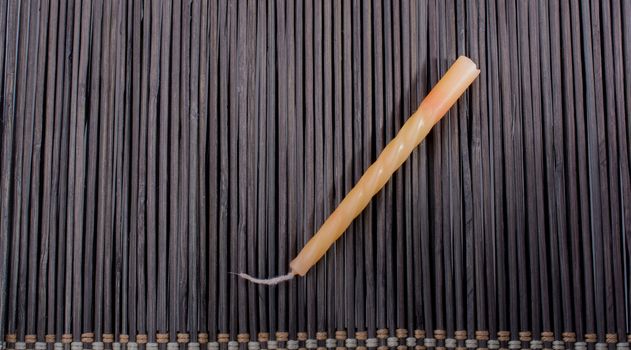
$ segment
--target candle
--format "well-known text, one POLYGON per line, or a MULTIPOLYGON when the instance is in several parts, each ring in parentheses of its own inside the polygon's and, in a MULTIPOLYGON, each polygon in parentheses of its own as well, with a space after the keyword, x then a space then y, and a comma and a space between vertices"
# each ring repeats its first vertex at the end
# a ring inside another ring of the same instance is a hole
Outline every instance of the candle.
POLYGON ((373 196, 379 192, 392 175, 403 163, 426 136, 434 125, 439 121, 476 78, 480 74, 474 62, 465 56, 460 56, 425 98, 419 107, 406 122, 393 140, 386 146, 377 159, 366 171, 353 188, 290 264, 290 272, 286 275, 268 279, 257 279, 244 274, 239 275, 256 283, 269 284, 275 284, 292 278, 296 275, 304 276, 310 268, 319 261, 334 242, 342 235, 352 222, 365 208, 369 203, 373 196))

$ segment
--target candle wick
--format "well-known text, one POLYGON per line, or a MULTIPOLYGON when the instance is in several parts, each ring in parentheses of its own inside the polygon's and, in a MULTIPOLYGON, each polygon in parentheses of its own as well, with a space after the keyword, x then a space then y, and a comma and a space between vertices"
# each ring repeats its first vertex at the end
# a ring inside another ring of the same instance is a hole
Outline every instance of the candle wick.
POLYGON ((288 274, 275 277, 266 279, 262 279, 253 277, 245 273, 231 273, 256 284, 269 285, 276 285, 283 282, 293 279, 295 275, 293 272, 289 272, 288 274))

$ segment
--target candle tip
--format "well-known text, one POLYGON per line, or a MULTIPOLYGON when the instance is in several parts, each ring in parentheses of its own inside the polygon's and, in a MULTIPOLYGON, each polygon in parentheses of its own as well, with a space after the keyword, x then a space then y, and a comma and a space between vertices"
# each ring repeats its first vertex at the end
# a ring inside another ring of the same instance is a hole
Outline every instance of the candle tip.
POLYGON ((288 274, 275 277, 266 279, 261 279, 253 277, 245 273, 232 273, 230 274, 234 274, 240 277, 256 284, 269 285, 276 285, 283 282, 293 279, 295 275, 293 272, 289 272, 288 274))

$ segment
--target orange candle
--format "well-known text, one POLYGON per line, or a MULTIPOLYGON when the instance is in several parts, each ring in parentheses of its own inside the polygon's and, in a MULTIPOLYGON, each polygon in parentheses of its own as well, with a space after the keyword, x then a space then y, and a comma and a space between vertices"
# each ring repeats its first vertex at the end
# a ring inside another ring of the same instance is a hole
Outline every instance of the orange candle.
POLYGON ((334 242, 342 235, 352 222, 365 208, 369 203, 373 196, 379 192, 392 175, 403 163, 426 136, 434 125, 439 121, 476 78, 480 72, 473 61, 464 56, 460 56, 425 98, 417 110, 406 122, 393 140, 387 145, 378 158, 366 171, 355 186, 347 195, 324 223, 319 230, 308 242, 298 255, 290 264, 290 273, 286 275, 267 280, 257 279, 244 274, 239 275, 257 283, 274 284, 291 278, 295 275, 304 276, 311 267, 319 261, 334 242))

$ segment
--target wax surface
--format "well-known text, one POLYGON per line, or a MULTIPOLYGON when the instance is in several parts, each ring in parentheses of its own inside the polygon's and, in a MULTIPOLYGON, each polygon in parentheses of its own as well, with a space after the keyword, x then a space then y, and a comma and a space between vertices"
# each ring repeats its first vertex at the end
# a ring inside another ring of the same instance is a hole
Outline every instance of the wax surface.
POLYGON ((342 235, 352 222, 366 207, 374 195, 378 193, 392 175, 405 161, 413 151, 427 135, 433 126, 441 119, 479 74, 478 70, 474 62, 466 57, 460 56, 425 98, 417 110, 406 122, 393 140, 387 145, 378 158, 366 171, 355 186, 342 201, 317 232, 308 242, 298 255, 290 264, 291 272, 298 275, 304 276, 311 267, 320 260, 333 243, 342 235))

